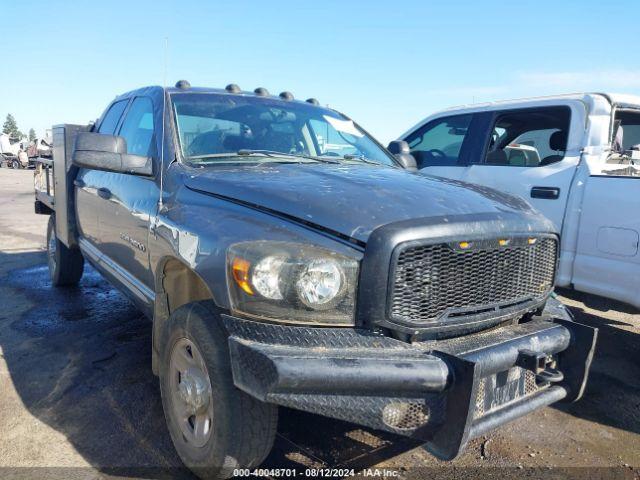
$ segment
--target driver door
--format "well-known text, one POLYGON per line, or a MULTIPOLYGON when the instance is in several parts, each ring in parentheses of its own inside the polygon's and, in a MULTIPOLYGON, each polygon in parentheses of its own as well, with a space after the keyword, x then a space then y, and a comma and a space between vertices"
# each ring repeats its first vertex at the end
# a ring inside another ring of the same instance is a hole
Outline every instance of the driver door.
POLYGON ((489 134, 485 140, 486 148, 477 152, 466 171, 463 180, 487 186, 522 197, 553 222, 561 233, 571 186, 581 155, 581 146, 584 138, 586 111, 582 104, 566 103, 536 107, 494 111, 489 134))
POLYGON ((585 131, 585 107, 581 104, 569 102, 530 108, 517 108, 469 113, 436 118, 405 136, 421 172, 469 182, 487 186, 522 197, 553 222, 557 229, 561 231, 570 188, 581 154, 581 146, 585 131))

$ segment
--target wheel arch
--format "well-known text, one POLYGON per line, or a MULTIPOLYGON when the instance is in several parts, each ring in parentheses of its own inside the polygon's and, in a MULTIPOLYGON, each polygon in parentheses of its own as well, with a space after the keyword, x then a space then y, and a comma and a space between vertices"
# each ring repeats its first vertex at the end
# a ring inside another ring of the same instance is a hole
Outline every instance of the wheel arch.
POLYGON ((152 349, 152 368, 154 373, 158 375, 157 360, 160 349, 159 340, 168 323, 171 313, 186 304, 199 301, 210 300, 217 304, 213 294, 202 277, 182 260, 176 257, 169 256, 162 259, 158 264, 155 275, 155 300, 153 320, 152 349))

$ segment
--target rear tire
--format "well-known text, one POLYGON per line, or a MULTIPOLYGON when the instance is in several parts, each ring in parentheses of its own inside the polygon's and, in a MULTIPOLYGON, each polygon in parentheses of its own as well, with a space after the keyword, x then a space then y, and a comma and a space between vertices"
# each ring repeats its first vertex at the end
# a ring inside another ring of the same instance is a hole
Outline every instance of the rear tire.
POLYGON ((50 277, 54 287, 77 285, 82 276, 84 267, 84 259, 80 251, 76 249, 70 249, 63 244, 56 236, 55 227, 55 215, 51 214, 49 219, 47 231, 47 254, 50 277))
POLYGON ((22 166, 19 160, 15 159, 12 162, 12 168, 15 169, 21 169, 22 167, 22 166))
POLYGON ((257 400, 235 387, 233 383, 228 344, 228 335, 212 301, 205 301, 188 304, 173 312, 161 337, 160 352, 160 382, 162 401, 168 428, 175 447, 184 464, 201 478, 227 478, 233 475, 233 470, 239 468, 254 468, 264 460, 272 448, 277 426, 277 407, 257 400), (187 392, 201 392, 196 395, 187 392))

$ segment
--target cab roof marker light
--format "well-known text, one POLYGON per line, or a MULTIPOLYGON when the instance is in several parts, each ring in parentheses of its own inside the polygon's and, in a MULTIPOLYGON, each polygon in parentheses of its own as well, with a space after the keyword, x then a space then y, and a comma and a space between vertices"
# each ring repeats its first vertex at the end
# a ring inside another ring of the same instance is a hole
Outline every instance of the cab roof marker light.
POLYGON ((281 99, 289 101, 294 99, 294 97, 292 93, 288 91, 284 91, 280 93, 279 96, 281 99))
POLYGON ((262 87, 259 87, 254 90, 254 94, 258 96, 269 96, 270 94, 268 90, 266 88, 262 87))
POLYGON ((183 90, 187 90, 187 89, 191 88, 191 87, 190 83, 186 80, 180 80, 176 82, 175 87, 176 88, 183 90))
POLYGON ((306 103, 309 103, 313 105, 319 105, 319 101, 317 99, 313 98, 310 98, 306 100, 306 103))
POLYGON ((225 88, 226 91, 230 93, 239 93, 242 91, 238 85, 236 84, 230 83, 232 84, 228 84, 225 88))

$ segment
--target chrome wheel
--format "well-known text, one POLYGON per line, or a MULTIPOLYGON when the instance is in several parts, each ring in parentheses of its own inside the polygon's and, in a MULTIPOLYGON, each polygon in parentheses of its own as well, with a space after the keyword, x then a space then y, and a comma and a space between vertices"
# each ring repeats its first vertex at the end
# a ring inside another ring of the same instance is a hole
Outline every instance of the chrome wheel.
POLYGON ((186 338, 181 338, 176 341, 171 351, 170 360, 169 384, 174 416, 181 430, 184 441, 196 447, 203 447, 211 436, 213 424, 213 404, 211 383, 203 357, 193 342, 186 338))
POLYGON ((51 231, 50 237, 48 243, 48 259, 50 271, 55 271, 56 263, 56 257, 57 245, 55 233, 55 226, 51 231))

